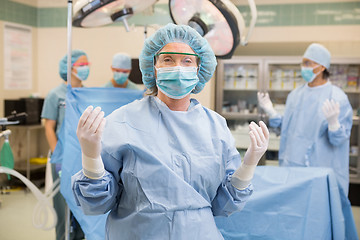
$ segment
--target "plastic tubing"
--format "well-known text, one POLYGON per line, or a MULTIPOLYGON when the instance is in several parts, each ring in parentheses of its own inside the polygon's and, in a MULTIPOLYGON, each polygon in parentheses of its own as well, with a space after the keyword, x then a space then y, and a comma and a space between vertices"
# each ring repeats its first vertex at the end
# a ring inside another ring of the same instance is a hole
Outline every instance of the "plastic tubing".
POLYGON ((39 202, 35 206, 33 213, 33 217, 32 222, 34 227, 39 229, 46 230, 51 230, 56 226, 57 222, 57 215, 51 203, 51 200, 56 193, 59 192, 60 186, 60 179, 56 180, 53 185, 54 190, 49 190, 44 194, 28 179, 18 172, 12 169, 5 167, 0 166, 0 173, 4 173, 12 175, 20 179, 31 191, 35 196, 39 202), (48 222, 49 220, 49 215, 52 216, 52 224, 48 222))

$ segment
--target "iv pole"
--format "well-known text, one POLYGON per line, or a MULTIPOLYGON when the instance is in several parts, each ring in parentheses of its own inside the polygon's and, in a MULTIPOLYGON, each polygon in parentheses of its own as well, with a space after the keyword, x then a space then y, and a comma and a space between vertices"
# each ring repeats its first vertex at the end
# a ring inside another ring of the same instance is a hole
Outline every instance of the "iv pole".
MULTIPOLYGON (((68 9, 67 28, 67 84, 71 86, 71 62, 72 42, 72 0, 68 0, 68 9)), ((70 231, 69 233, 70 225, 70 210, 67 204, 66 203, 65 212, 65 240, 69 240, 70 238, 70 231)))
POLYGON ((68 85, 71 85, 71 60, 72 42, 72 0, 68 0, 68 9, 67 28, 67 79, 68 85))

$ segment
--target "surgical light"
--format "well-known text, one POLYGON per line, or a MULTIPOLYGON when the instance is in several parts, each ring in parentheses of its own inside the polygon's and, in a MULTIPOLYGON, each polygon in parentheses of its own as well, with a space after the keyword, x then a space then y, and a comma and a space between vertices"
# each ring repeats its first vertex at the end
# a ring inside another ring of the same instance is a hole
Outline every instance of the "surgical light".
POLYGON ((257 13, 254 0, 248 0, 250 7, 252 18, 246 35, 245 22, 240 12, 234 4, 228 0, 169 0, 169 7, 172 20, 177 24, 182 24, 189 25, 207 39, 217 57, 222 58, 231 58, 235 50, 239 43, 244 46, 247 45, 248 39, 256 23, 257 13))
POLYGON ((73 26, 80 27, 97 27, 106 25, 111 24, 114 22, 122 21, 127 31, 129 31, 127 19, 136 13, 144 10, 154 4, 158 0, 145 0, 147 1, 139 0, 78 0, 74 5, 72 22, 73 26))

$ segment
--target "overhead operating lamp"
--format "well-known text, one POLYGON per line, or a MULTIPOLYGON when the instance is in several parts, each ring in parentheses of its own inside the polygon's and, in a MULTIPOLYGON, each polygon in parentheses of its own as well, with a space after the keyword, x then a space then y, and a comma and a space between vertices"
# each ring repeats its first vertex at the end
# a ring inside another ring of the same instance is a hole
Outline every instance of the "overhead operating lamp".
POLYGON ((107 25, 116 22, 122 21, 127 31, 130 31, 127 23, 127 19, 136 13, 142 11, 146 9, 152 5, 158 0, 114 0, 79 0, 74 4, 73 13, 73 20, 72 25, 78 27, 97 27, 107 25))
POLYGON ((169 7, 172 20, 177 24, 182 24, 189 25, 207 39, 217 57, 222 58, 231 58, 236 47, 240 44, 244 46, 248 44, 248 39, 255 25, 257 16, 257 12, 254 0, 248 0, 250 7, 252 18, 249 26, 246 32, 244 20, 240 12, 234 4, 229 0, 169 0, 169 7))

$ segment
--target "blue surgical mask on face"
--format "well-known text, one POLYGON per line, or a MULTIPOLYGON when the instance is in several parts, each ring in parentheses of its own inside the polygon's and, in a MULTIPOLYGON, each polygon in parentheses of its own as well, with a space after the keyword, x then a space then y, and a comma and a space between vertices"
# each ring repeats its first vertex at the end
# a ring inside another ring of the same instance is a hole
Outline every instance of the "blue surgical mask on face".
POLYGON ((156 83, 160 91, 161 91, 167 96, 174 99, 180 99, 186 96, 191 93, 191 92, 199 82, 197 67, 187 67, 178 66, 174 67, 156 68, 157 72, 157 76, 156 83))
POLYGON ((313 68, 309 67, 301 67, 301 74, 304 80, 309 83, 313 81, 320 72, 316 74, 314 73, 313 72, 314 69, 318 67, 319 66, 317 66, 313 68))
POLYGON ((74 75, 79 79, 79 80, 84 81, 88 78, 89 74, 89 67, 87 66, 80 66, 76 68, 77 72, 78 73, 74 75))
POLYGON ((114 72, 114 73, 113 77, 116 83, 120 85, 124 84, 128 78, 129 74, 129 73, 118 72, 114 72))

